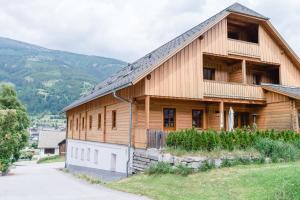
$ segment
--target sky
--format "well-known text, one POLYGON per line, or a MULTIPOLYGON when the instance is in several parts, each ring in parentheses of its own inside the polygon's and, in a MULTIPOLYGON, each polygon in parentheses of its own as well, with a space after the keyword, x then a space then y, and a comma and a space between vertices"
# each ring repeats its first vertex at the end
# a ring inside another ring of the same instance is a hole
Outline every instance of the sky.
MULTIPOLYGON (((205 20, 216 13, 237 1, 235 0, 125 0, 13 0, 0 0, 0 36, 22 41, 38 45, 52 49, 68 51, 77 53, 115 58, 128 62, 132 62, 205 20)), ((238 2, 270 18, 272 23, 298 55, 300 55, 300 2, 296 0, 287 0, 283 1, 271 0, 242 0, 238 2)))

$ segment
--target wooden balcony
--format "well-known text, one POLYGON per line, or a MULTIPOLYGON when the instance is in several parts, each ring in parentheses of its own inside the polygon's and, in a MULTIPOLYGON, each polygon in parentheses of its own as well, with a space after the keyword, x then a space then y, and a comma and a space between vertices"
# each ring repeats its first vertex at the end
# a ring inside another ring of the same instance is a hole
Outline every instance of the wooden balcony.
POLYGON ((241 99, 246 100, 265 100, 263 89, 259 86, 242 84, 241 83, 237 83, 221 82, 204 80, 204 96, 208 97, 225 98, 241 99))
POLYGON ((260 51, 259 44, 248 42, 232 39, 228 39, 228 54, 240 55, 243 56, 259 58, 260 56, 260 51))

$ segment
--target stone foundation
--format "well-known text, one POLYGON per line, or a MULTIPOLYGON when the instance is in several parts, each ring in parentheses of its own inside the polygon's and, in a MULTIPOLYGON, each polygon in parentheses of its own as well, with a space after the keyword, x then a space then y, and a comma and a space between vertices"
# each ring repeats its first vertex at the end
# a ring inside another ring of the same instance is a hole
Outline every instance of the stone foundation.
MULTIPOLYGON (((141 172, 150 167, 151 164, 155 164, 159 162, 165 162, 175 166, 180 165, 184 165, 189 167, 197 171, 202 164, 203 166, 203 163, 214 163, 215 168, 216 167, 220 167, 224 161, 225 160, 230 161, 232 161, 238 158, 236 157, 226 157, 216 158, 200 157, 192 156, 180 157, 174 156, 170 154, 165 154, 156 149, 151 149, 143 150, 137 149, 134 151, 133 158, 133 166, 132 164, 133 172, 136 173, 141 172)), ((259 157, 252 156, 248 155, 250 156, 237 157, 240 158, 247 159, 251 161, 259 159, 259 157)))

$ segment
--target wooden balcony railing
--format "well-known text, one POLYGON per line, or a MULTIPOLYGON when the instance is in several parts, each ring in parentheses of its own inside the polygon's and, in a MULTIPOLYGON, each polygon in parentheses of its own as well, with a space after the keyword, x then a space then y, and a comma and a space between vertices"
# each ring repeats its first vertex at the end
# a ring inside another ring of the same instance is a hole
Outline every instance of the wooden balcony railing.
POLYGON ((259 58, 260 56, 260 51, 259 44, 248 42, 232 39, 228 39, 228 53, 231 54, 235 54, 245 56, 254 57, 259 58))
POLYGON ((221 82, 213 81, 209 81, 205 80, 204 83, 204 96, 210 97, 227 98, 241 99, 250 100, 263 100, 265 99, 263 89, 259 86, 241 84, 237 83, 221 82))

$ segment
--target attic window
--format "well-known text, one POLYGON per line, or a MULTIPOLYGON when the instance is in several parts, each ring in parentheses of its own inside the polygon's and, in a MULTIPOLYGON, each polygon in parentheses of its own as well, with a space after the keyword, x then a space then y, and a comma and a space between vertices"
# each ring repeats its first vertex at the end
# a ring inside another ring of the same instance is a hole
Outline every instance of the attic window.
POLYGON ((258 29, 259 25, 254 23, 243 22, 241 21, 230 19, 228 19, 227 29, 227 34, 228 38, 238 40, 254 43, 258 43, 258 29))

